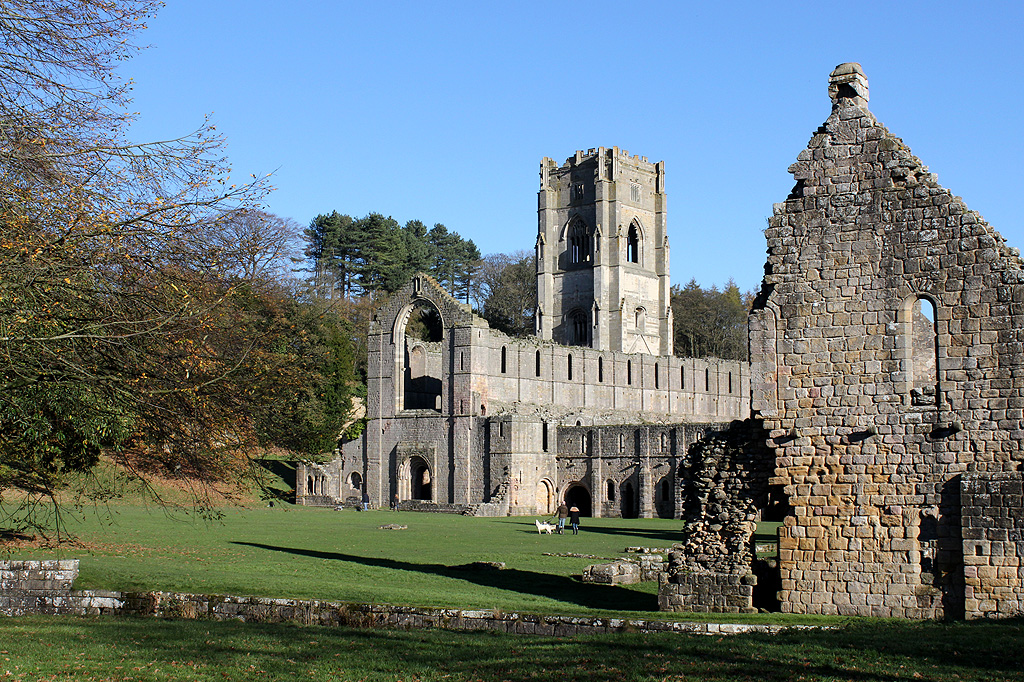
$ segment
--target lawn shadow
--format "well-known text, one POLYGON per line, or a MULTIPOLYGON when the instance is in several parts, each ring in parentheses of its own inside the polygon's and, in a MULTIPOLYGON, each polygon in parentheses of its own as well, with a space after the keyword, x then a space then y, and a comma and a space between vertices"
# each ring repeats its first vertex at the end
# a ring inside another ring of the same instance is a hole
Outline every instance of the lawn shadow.
MULTIPOLYGON (((594 526, 586 524, 588 519, 581 519, 580 534, 589 533, 595 533, 609 535, 631 536, 638 539, 672 543, 683 542, 683 537, 682 529, 674 530, 661 530, 631 527, 633 528, 594 526)), ((520 532, 529 533, 538 533, 534 518, 556 524, 557 520, 553 521, 540 517, 530 517, 529 522, 522 522, 518 523, 522 528, 520 532)), ((571 533, 571 529, 567 521, 565 531, 566 535, 571 533)))
POLYGON ((586 525, 585 520, 581 520, 580 529, 580 533, 596 533, 610 535, 628 536, 632 537, 671 543, 682 542, 683 538, 682 530, 664 530, 595 526, 586 525))
POLYGON ((584 583, 569 577, 515 569, 489 570, 474 570, 437 564, 423 564, 384 558, 365 557, 340 553, 298 548, 291 548, 244 541, 232 541, 232 544, 320 559, 351 562, 374 567, 417 572, 470 582, 478 585, 544 597, 557 601, 592 609, 622 611, 658 611, 657 596, 614 586, 584 583))

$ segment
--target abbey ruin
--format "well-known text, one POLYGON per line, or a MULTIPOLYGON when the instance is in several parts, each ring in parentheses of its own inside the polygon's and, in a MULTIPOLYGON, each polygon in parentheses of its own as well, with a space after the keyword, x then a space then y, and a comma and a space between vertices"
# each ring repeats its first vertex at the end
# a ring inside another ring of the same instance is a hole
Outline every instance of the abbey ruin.
POLYGON ((373 505, 386 505, 397 496, 403 508, 487 515, 549 514, 562 498, 593 515, 686 518, 685 537, 662 577, 662 609, 751 610, 754 587, 752 535, 757 519, 780 519, 777 604, 785 612, 930 618, 1007 616, 1024 613, 1024 262, 984 220, 954 196, 868 110, 868 82, 858 64, 842 64, 830 76, 831 113, 790 168, 796 184, 768 221, 765 278, 749 319, 750 363, 673 357, 664 166, 610 147, 578 152, 562 165, 542 160, 536 247, 538 307, 536 337, 516 340, 498 332, 421 274, 378 311, 369 336, 368 426, 362 439, 344 444, 331 463, 301 466, 296 494, 302 504, 336 505, 367 491, 373 505))

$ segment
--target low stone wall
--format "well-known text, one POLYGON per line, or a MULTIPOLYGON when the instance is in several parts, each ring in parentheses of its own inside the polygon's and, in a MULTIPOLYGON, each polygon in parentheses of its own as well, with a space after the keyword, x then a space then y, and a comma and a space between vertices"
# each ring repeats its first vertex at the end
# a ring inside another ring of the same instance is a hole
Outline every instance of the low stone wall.
POLYGON ((752 574, 705 572, 681 572, 662 574, 658 596, 660 610, 679 612, 756 613, 757 609, 753 607, 753 596, 757 578, 752 574))
POLYGON ((51 560, 47 561, 0 561, 0 613, 11 615, 60 613, 71 591, 71 587, 79 572, 79 562, 75 560, 51 560))
POLYGON ((157 592, 131 593, 71 589, 71 583, 78 572, 78 560, 68 561, 0 561, 0 615, 56 614, 75 615, 99 615, 103 614, 193 619, 236 620, 247 622, 296 622, 326 626, 385 627, 404 629, 437 628, 456 630, 488 630, 508 633, 565 636, 622 632, 669 632, 699 634, 730 634, 746 632, 776 632, 793 627, 774 625, 711 623, 555 616, 482 610, 439 609, 370 604, 157 592))
POLYGON ((1017 472, 964 475, 961 481, 961 501, 965 599, 964 616, 969 619, 1024 615, 1024 474, 1017 472))

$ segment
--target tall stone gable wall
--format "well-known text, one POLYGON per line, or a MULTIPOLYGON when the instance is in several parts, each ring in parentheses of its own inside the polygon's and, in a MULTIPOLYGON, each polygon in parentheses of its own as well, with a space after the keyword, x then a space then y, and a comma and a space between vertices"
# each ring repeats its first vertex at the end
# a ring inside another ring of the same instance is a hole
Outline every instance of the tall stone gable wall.
MULTIPOLYGON (((1021 470, 1024 403, 1024 274, 1018 253, 976 213, 940 185, 910 150, 869 112, 867 81, 857 64, 838 66, 829 83, 834 110, 790 169, 797 182, 785 203, 777 204, 766 231, 768 255, 762 291, 750 320, 753 410, 763 420, 778 458, 772 484, 787 493, 792 510, 780 533, 781 605, 788 612, 921 617, 960 616, 964 609, 964 539, 961 532, 961 477, 1021 470), (935 311, 930 358, 914 343, 918 298, 935 311), (916 377, 934 371, 931 388, 918 386, 916 377)), ((973 610, 989 602, 975 587, 973 610)))

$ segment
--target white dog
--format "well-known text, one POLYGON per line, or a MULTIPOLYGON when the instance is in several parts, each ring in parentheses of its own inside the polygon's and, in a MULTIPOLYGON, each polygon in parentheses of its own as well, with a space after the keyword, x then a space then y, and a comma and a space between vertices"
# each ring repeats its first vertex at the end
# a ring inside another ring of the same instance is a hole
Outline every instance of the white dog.
POLYGON ((545 532, 548 534, 552 534, 556 527, 554 524, 549 523, 538 520, 535 521, 539 535, 545 532))

